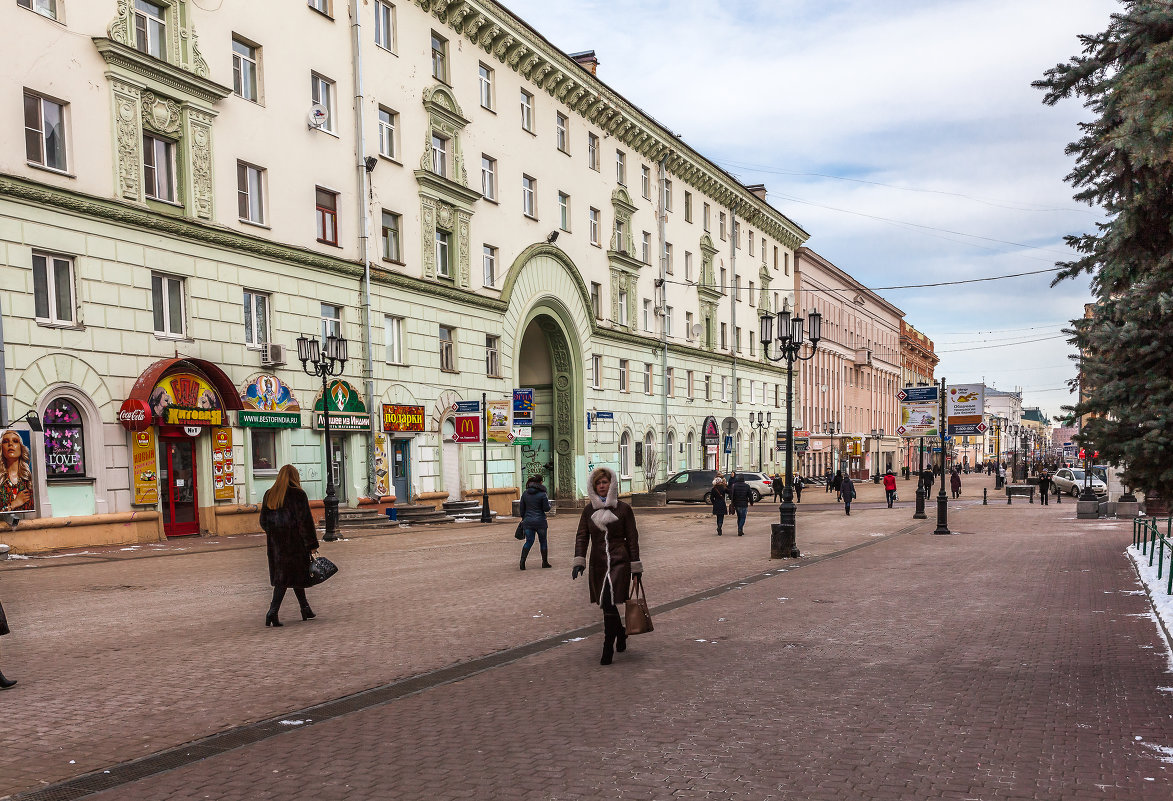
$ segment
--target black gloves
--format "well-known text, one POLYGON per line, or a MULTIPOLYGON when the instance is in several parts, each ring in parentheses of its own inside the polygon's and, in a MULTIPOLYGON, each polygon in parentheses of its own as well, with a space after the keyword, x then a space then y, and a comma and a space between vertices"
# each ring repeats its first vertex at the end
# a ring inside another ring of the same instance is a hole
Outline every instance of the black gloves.
POLYGON ((572 568, 572 580, 577 579, 586 569, 582 566, 577 566, 577 565, 572 568))

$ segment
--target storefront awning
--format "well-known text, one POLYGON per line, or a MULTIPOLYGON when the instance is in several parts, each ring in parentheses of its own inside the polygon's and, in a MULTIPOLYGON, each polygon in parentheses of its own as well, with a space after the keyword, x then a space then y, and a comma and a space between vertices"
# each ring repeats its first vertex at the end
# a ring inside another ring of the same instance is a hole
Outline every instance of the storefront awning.
POLYGON ((148 402, 154 388, 160 380, 170 373, 179 372, 194 372, 203 376, 216 391, 225 410, 242 410, 242 403, 238 392, 229 378, 218 366, 209 361, 187 357, 160 360, 150 365, 140 376, 131 389, 129 398, 148 402))

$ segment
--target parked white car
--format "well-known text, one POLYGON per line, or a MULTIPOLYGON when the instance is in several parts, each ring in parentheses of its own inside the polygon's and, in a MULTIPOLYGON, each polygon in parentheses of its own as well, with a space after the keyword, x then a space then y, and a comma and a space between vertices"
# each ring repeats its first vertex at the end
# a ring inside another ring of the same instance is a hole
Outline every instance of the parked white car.
POLYGON ((755 503, 764 497, 768 498, 772 498, 772 478, 764 473, 745 471, 738 471, 738 475, 744 476, 746 482, 752 490, 751 495, 755 503))
MULTIPOLYGON (((1083 469, 1069 468, 1060 468, 1055 474, 1052 480, 1058 491, 1077 497, 1082 493, 1085 482, 1085 473, 1083 469)), ((1093 474, 1090 480, 1092 490, 1098 496, 1103 496, 1107 494, 1107 485, 1098 477, 1093 474)))

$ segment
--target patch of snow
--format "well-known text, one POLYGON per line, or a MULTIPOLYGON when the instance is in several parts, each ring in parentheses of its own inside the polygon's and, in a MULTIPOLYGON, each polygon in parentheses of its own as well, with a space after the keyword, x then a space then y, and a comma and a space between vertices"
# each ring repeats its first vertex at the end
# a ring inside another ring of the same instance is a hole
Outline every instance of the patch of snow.
POLYGON ((132 546, 128 547, 120 548, 120 551, 133 551, 137 550, 141 548, 141 546, 132 546))
POLYGON ((1156 689, 1161 692, 1166 692, 1173 693, 1173 687, 1157 687, 1156 689))
POLYGON ((27 560, 31 558, 27 555, 15 554, 10 553, 7 558, 10 560, 27 560))
POLYGON ((707 642, 707 640, 703 639, 697 639, 694 641, 701 643, 707 642))
POLYGON ((1159 760, 1167 764, 1173 764, 1173 748, 1152 743, 1145 743, 1146 747, 1160 754, 1159 760))
MULTIPOLYGON (((1161 579, 1157 578, 1157 564, 1149 566, 1149 556, 1140 553, 1139 549, 1129 546, 1125 551, 1132 560, 1148 593, 1153 609, 1146 614, 1156 622, 1162 622, 1166 631, 1173 631, 1173 595, 1167 593, 1169 570, 1173 570, 1173 553, 1165 552, 1169 563, 1164 566, 1161 579)), ((1161 635, 1165 648, 1169 671, 1173 673, 1173 646, 1161 635)))
POLYGON ((582 641, 586 639, 585 637, 577 637, 565 640, 564 639, 563 643, 567 643, 576 642, 582 641))
POLYGON ((302 720, 283 720, 278 722, 281 725, 294 726, 298 726, 303 725, 308 721, 302 720))
POLYGON ((787 597, 780 597, 776 599, 779 601, 786 601, 790 599, 787 597))

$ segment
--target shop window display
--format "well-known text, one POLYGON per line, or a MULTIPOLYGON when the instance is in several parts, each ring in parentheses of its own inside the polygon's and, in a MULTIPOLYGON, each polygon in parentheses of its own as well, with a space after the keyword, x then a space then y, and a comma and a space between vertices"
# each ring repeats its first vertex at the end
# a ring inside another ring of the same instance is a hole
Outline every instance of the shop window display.
POLYGON ((86 475, 85 462, 84 429, 81 413, 76 404, 68 399, 60 398, 51 402, 46 408, 43 416, 46 477, 50 479, 64 477, 79 477, 86 475))

